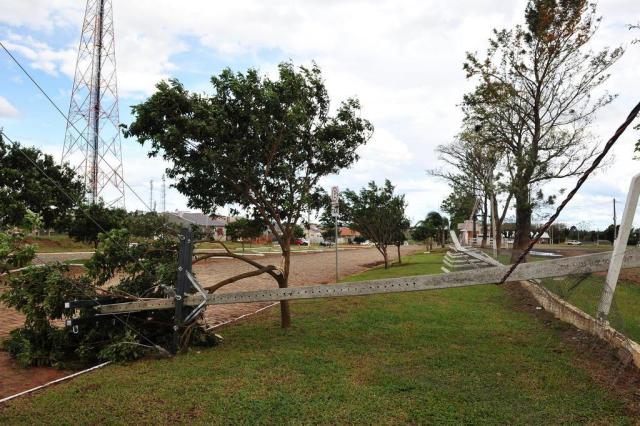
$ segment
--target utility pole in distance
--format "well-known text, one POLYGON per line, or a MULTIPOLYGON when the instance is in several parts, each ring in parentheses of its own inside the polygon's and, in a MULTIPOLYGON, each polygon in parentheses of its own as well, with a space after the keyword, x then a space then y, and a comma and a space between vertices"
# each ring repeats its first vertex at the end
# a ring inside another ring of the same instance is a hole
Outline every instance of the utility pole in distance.
POLYGON ((614 235, 613 242, 615 243, 617 236, 617 226, 616 207, 616 200, 617 199, 613 198, 613 225, 614 223, 613 234, 614 235))
POLYGON ((166 185, 165 174, 163 174, 162 177, 162 211, 163 213, 166 212, 166 185))
POLYGON ((149 203, 149 207, 150 211, 154 211, 155 209, 154 210, 153 192, 153 179, 151 179, 150 182, 150 188, 149 203))

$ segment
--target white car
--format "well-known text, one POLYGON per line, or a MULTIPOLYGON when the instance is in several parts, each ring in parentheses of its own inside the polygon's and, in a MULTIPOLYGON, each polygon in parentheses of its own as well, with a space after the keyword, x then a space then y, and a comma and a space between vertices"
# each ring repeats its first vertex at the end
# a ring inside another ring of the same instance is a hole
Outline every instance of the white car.
POLYGON ((574 240, 569 240, 565 243, 568 245, 581 245, 582 243, 580 241, 574 240))

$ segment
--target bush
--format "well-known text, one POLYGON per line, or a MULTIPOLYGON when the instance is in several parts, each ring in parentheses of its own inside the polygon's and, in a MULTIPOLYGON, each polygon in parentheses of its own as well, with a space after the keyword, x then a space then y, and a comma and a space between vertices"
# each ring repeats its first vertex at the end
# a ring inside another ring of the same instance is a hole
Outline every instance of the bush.
MULTIPOLYGON (((109 297, 111 302, 124 302, 139 297, 165 297, 172 292, 176 285, 177 251, 176 241, 164 235, 148 243, 130 244, 130 234, 125 230, 114 230, 103 236, 97 251, 87 264, 87 272, 79 275, 71 272, 68 265, 58 263, 29 268, 8 280, 9 290, 0 296, 0 300, 26 315, 25 327, 13 331, 3 346, 22 366, 48 365, 64 368, 84 367, 102 361, 127 361, 137 359, 159 349, 155 345, 166 349, 172 342, 173 310, 146 311, 117 316, 107 315, 98 316, 92 307, 73 310, 64 308, 64 302, 76 299, 83 300, 98 297, 109 297), (57 327, 54 322, 76 315, 78 324, 74 334, 70 329, 57 327), (121 276, 118 283, 112 284, 116 275, 121 276)), ((211 346, 217 343, 215 337, 206 332, 199 322, 188 328, 186 344, 211 346)))

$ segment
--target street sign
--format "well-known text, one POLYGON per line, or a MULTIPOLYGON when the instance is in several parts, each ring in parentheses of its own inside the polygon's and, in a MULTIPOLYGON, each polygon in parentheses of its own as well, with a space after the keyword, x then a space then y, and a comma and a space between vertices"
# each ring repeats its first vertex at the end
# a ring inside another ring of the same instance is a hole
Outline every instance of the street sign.
POLYGON ((333 186, 331 190, 331 212, 332 216, 337 218, 339 215, 339 187, 337 186, 333 186))

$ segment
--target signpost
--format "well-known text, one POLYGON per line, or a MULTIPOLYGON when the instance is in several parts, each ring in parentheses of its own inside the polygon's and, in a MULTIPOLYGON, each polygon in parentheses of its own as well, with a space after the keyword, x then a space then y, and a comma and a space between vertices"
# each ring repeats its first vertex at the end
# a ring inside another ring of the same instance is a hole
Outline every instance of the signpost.
POLYGON ((338 229, 339 203, 339 186, 333 186, 331 190, 331 213, 334 218, 335 228, 335 264, 336 284, 339 279, 338 264, 338 238, 339 234, 338 229))

